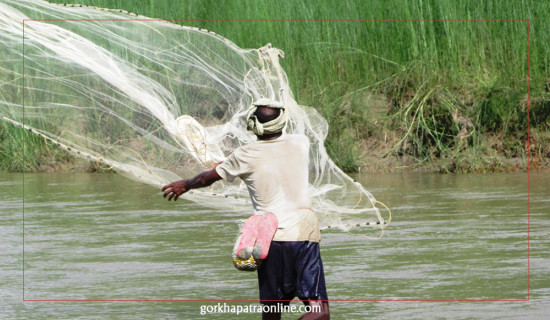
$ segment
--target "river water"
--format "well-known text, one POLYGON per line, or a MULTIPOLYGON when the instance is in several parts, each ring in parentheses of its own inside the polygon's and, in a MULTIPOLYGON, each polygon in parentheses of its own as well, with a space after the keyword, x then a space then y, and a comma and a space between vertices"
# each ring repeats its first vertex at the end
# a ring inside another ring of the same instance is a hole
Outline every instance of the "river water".
MULTIPOLYGON (((156 189, 134 182, 115 174, 29 174, 23 175, 1 173, 0 178, 0 253, 0 319, 260 319, 258 314, 201 314, 201 307, 223 305, 230 307, 255 305, 258 294, 256 274, 236 271, 231 265, 230 254, 237 230, 236 220, 244 218, 251 212, 247 207, 241 213, 216 211, 187 201, 167 202, 156 189), (246 301, 192 301, 188 300, 250 300, 246 301), (119 300, 115 301, 85 301, 81 300, 119 300)), ((531 172, 528 192, 528 174, 448 175, 412 173, 356 176, 372 193, 392 209, 393 220, 381 240, 371 240, 359 235, 332 231, 323 234, 322 252, 333 319, 548 319, 550 306, 550 173, 531 172)), ((299 314, 285 314, 282 319, 296 319, 299 314)))

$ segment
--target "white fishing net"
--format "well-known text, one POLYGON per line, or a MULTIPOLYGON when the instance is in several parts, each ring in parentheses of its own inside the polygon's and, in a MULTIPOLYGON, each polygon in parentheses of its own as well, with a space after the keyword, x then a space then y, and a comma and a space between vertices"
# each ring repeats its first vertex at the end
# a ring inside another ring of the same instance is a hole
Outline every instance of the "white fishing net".
MULTIPOLYGON (((235 149, 257 139, 252 133, 246 130, 245 113, 253 101, 265 97, 282 102, 286 105, 289 117, 287 132, 307 134, 311 143, 310 166, 310 186, 314 207, 323 229, 336 228, 347 230, 360 224, 386 225, 372 195, 338 168, 327 155, 324 144, 328 129, 327 122, 315 109, 297 104, 292 95, 287 78, 279 63, 283 52, 268 45, 258 49, 241 49, 230 41, 212 32, 133 15, 126 12, 77 6, 56 5, 41 1, 13 0, 0 0, 0 115, 4 121, 21 125, 79 156, 112 167, 115 171, 133 179, 158 187, 196 174, 221 161, 235 149)), ((233 184, 222 181, 207 189, 191 191, 185 198, 216 208, 250 211, 249 198, 244 184, 239 181, 233 184)))

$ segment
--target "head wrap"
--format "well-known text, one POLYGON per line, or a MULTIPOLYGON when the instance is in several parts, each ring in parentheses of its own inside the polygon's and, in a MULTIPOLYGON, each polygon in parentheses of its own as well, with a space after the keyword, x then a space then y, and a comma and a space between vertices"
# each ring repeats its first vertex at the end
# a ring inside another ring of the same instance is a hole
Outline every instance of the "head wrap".
POLYGON ((267 98, 261 98, 253 103, 247 112, 247 129, 254 132, 258 136, 262 136, 265 134, 272 134, 282 132, 286 124, 287 120, 287 116, 285 108, 283 104, 277 101, 267 98), (270 121, 264 123, 260 123, 255 114, 256 111, 259 106, 263 106, 275 109, 280 109, 280 113, 278 117, 270 121))

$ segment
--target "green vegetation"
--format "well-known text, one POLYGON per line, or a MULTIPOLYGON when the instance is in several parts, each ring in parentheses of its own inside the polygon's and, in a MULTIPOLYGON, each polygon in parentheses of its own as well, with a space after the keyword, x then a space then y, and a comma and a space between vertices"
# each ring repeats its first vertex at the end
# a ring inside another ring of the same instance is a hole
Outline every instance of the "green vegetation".
MULTIPOLYGON (((375 1, 325 0, 315 5, 300 1, 236 1, 197 0, 180 2, 131 0, 80 0, 83 5, 124 9, 145 16, 170 20, 187 19, 176 23, 209 29, 231 40, 242 48, 256 48, 270 43, 286 52, 286 57, 282 62, 290 80, 294 95, 299 103, 316 107, 329 122, 330 130, 327 146, 334 160, 347 171, 354 171, 361 167, 370 170, 386 170, 398 167, 419 167, 442 172, 473 172, 524 169, 529 156, 531 168, 548 165, 550 154, 550 82, 549 78, 550 26, 550 4, 540 1, 397 1, 375 1), (528 86, 527 61, 529 35, 530 106, 527 101, 528 86), (530 140, 527 144, 528 116, 531 130, 530 140)), ((6 123, 0 126, 1 154, 14 155, 21 146, 18 137, 6 123)), ((53 148, 35 139, 31 142, 26 137, 27 169, 39 168, 33 161, 49 152, 53 148)), ((7 161, 3 155, 0 165, 4 170, 19 170, 17 155, 7 161)))

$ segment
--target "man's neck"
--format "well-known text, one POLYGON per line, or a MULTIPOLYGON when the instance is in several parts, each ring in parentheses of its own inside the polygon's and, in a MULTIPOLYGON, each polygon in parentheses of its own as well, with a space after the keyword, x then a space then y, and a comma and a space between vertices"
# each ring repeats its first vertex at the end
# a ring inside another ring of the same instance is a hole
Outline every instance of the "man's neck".
POLYGON ((262 136, 258 136, 258 139, 264 141, 269 140, 273 140, 278 138, 283 134, 280 132, 278 133, 270 134, 266 134, 262 136))

